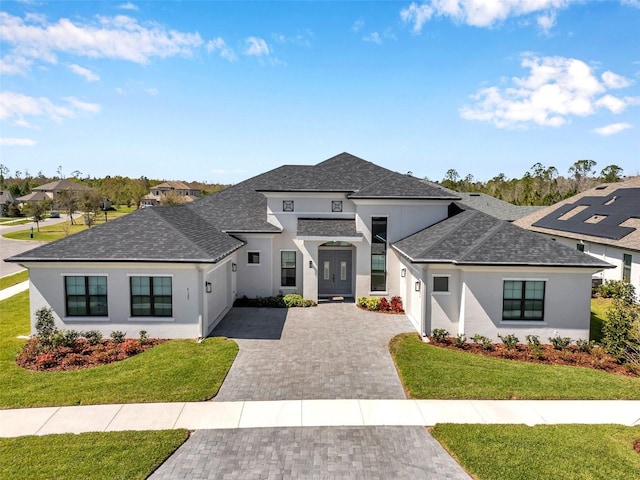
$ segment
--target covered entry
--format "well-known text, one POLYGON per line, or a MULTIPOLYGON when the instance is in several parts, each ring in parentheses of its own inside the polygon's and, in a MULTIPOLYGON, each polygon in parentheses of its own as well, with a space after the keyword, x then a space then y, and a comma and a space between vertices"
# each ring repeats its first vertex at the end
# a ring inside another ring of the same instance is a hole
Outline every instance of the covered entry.
POLYGON ((353 258, 353 253, 351 249, 328 249, 321 246, 319 250, 318 296, 327 296, 336 295, 349 296, 353 294, 352 272, 353 258))

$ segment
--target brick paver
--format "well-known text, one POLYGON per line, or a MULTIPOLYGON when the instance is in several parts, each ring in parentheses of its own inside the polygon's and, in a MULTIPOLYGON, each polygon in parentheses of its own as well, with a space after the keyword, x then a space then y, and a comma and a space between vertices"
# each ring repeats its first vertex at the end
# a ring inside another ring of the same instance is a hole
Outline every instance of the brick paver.
POLYGON ((233 338, 240 346, 239 353, 216 398, 219 401, 258 400, 335 399, 401 399, 406 398, 388 350, 388 342, 396 334, 414 330, 405 315, 388 315, 363 311, 355 307, 353 303, 329 303, 313 308, 280 309, 246 308, 234 308, 214 331, 212 335, 233 338))
POLYGON ((238 430, 197 430, 184 445, 149 478, 152 480, 245 479, 448 479, 456 480, 471 479, 464 471, 429 434, 424 427, 309 427, 305 428, 258 428, 238 430))

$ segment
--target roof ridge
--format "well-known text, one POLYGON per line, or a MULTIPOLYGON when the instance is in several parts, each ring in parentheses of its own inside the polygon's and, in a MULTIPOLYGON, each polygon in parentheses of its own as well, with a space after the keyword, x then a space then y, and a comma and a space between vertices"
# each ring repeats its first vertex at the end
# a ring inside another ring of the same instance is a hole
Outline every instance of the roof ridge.
MULTIPOLYGON (((507 226, 509 222, 492 217, 477 210, 475 210, 472 218, 478 216, 485 216, 493 218, 496 222, 494 226, 487 230, 484 235, 460 256, 460 259, 464 261, 467 257, 482 247, 496 234, 507 226)), ((462 226, 463 224, 467 222, 463 222, 462 226)), ((521 230, 525 231, 524 229, 521 230)))
MULTIPOLYGON (((168 225, 175 231, 183 238, 187 240, 190 244, 194 246, 203 254, 207 255, 208 253, 203 247, 194 241, 180 229, 175 226, 172 222, 168 221, 168 219, 160 214, 161 209, 171 209, 175 208, 188 207, 185 205, 173 205, 169 206, 159 206, 149 209, 144 210, 150 210, 159 218, 166 224, 168 225)), ((192 210, 187 209, 186 210, 190 212, 190 214, 197 216, 200 220, 204 222, 208 225, 211 224, 203 217, 202 217, 192 210)), ((229 235, 217 228, 215 229, 228 236, 229 235)))

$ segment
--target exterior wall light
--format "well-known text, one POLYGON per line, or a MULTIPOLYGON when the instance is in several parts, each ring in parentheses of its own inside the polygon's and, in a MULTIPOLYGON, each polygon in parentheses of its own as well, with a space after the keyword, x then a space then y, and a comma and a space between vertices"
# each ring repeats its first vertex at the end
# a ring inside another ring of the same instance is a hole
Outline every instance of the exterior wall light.
POLYGON ((401 273, 401 277, 404 277, 402 278, 406 277, 406 268, 402 268, 400 272, 401 273))
POLYGON ((212 291, 212 283, 207 281, 206 280, 205 285, 206 293, 211 293, 212 291))
POLYGON ((421 287, 421 283, 420 281, 416 281, 415 284, 415 291, 418 292, 420 291, 421 287))
POLYGON ((309 268, 312 269, 313 267, 313 262, 311 259, 309 262, 309 268))
POLYGON ((237 272, 237 264, 232 262, 231 267, 232 272, 237 272))

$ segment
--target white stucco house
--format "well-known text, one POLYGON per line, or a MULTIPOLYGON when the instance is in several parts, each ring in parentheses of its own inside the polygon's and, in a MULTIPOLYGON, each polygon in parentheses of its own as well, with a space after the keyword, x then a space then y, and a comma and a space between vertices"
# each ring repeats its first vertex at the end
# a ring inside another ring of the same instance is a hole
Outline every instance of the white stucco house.
POLYGON ((208 335, 240 296, 267 296, 297 292, 314 301, 325 297, 400 296, 414 328, 424 336, 436 328, 446 328, 450 333, 481 334, 495 338, 498 333, 537 334, 544 338, 555 334, 588 339, 591 276, 610 265, 605 262, 458 203, 457 195, 432 183, 385 169, 345 152, 315 165, 285 165, 188 204, 145 209, 8 259, 30 269, 31 314, 45 305, 52 308, 59 327, 81 330, 122 331, 135 337, 141 329, 156 337, 203 337, 208 335))
POLYGON ((624 280, 630 282, 640 294, 640 175, 621 182, 602 184, 571 197, 558 203, 516 220, 514 223, 524 228, 541 233, 563 244, 611 264, 614 268, 603 270, 595 274, 593 280, 596 285, 608 280, 624 280))

